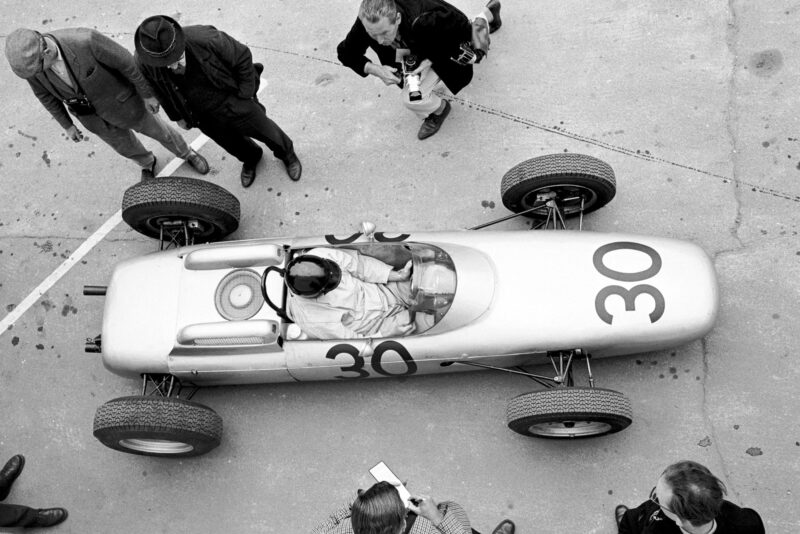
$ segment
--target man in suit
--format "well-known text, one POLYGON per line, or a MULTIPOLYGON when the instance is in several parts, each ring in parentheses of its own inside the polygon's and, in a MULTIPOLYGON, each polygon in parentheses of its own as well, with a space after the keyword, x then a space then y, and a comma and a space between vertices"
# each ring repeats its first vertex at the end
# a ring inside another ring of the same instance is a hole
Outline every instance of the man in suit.
POLYGON ((292 140, 266 113, 257 96, 262 64, 254 65, 249 48, 227 34, 211 26, 197 25, 182 27, 172 18, 160 15, 146 18, 135 31, 136 60, 141 71, 153 88, 167 115, 184 128, 197 127, 224 149, 243 163, 240 176, 243 187, 249 187, 255 179, 257 166, 264 152, 252 139, 263 142, 284 165, 291 180, 296 181, 301 178, 302 164, 295 153, 292 140))
POLYGON ((159 106, 149 86, 137 68, 131 53, 114 41, 95 30, 83 28, 64 29, 45 34, 20 27, 6 38, 5 54, 14 73, 28 82, 36 96, 57 122, 64 128, 69 139, 78 142, 83 139, 83 134, 74 123, 70 113, 88 130, 96 134, 121 155, 134 161, 142 168, 142 179, 154 178, 157 159, 153 153, 145 148, 133 132, 138 132, 157 140, 172 153, 188 162, 198 173, 205 174, 210 170, 205 159, 189 147, 179 132, 167 124, 157 114, 159 106))
POLYGON ((418 139, 423 140, 437 133, 451 109, 450 103, 432 92, 442 82, 453 95, 469 84, 473 75, 473 64, 481 60, 488 50, 488 34, 497 30, 501 26, 499 0, 491 0, 472 24, 465 14, 444 0, 362 0, 357 18, 347 36, 337 47, 338 57, 341 62, 362 77, 375 76, 388 85, 401 86, 404 106, 424 121, 418 133, 418 139), (377 54, 380 64, 374 63, 364 55, 369 47, 377 54), (404 76, 402 65, 404 61, 408 67, 404 76))
POLYGON ((660 476, 647 501, 632 509, 619 504, 614 511, 620 534, 765 534, 762 518, 752 509, 740 507, 724 499, 726 492, 725 485, 704 466, 694 461, 684 460, 668 466, 660 476))
MULTIPOLYGON (((56 525, 66 520, 68 516, 67 510, 63 508, 35 509, 26 506, 0 503, 0 527, 47 527, 56 525)), ((25 457, 19 454, 12 457, 0 471, 0 501, 5 500, 14 482, 20 475, 25 463, 25 457)))

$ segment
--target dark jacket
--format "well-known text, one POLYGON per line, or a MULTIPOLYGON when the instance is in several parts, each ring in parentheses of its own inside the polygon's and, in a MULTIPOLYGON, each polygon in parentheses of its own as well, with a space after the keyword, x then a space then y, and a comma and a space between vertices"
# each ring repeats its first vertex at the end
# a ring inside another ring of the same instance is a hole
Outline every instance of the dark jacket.
MULTIPOLYGON (((252 55, 248 47, 230 36, 212 26, 198 25, 183 27, 186 45, 186 54, 194 57, 210 83, 222 93, 235 98, 248 99, 255 97, 258 87, 258 78, 252 60, 252 55)), ((155 67, 143 64, 137 54, 136 62, 144 76, 151 85, 166 114, 174 121, 183 120, 190 126, 194 126, 188 107, 182 96, 171 82, 168 67, 155 67)))
MULTIPOLYGON (((411 52, 421 60, 426 58, 431 60, 433 69, 451 92, 455 94, 469 84, 473 75, 472 65, 462 66, 450 58, 458 57, 461 43, 471 42, 471 23, 464 13, 443 0, 396 0, 397 9, 401 15, 399 33, 411 52)), ((396 50, 388 45, 382 45, 370 37, 358 17, 347 35, 337 48, 338 57, 341 62, 361 76, 365 77, 364 67, 369 60, 364 54, 368 48, 372 48, 383 65, 401 68, 396 61, 396 50)))
MULTIPOLYGON (((58 29, 48 34, 58 42, 64 60, 69 66, 78 84, 94 107, 97 114, 108 122, 123 128, 129 128, 147 113, 142 97, 152 97, 152 92, 135 63, 132 54, 121 45, 97 31, 85 28, 58 29)), ((59 124, 65 129, 72 126, 73 122, 58 93, 43 72, 27 80, 36 96, 59 124)))
MULTIPOLYGON (((623 517, 619 530, 619 534, 681 534, 680 528, 669 518, 665 516, 658 505, 648 500, 636 508, 628 510, 623 517)), ((763 523, 758 513, 751 509, 739 507, 728 501, 723 501, 720 513, 715 519, 717 523, 715 534, 765 534, 765 529, 763 523)))

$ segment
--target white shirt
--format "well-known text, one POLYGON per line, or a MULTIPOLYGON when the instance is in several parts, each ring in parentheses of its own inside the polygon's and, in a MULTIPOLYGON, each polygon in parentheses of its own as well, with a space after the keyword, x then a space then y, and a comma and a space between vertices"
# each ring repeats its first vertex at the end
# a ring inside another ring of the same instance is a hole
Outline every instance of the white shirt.
POLYGON ((75 86, 70 77, 60 48, 57 44, 51 40, 48 40, 48 46, 53 46, 57 52, 56 58, 50 67, 51 70, 65 83, 74 90, 75 86))
POLYGON ((340 339, 396 336, 409 334, 414 331, 414 323, 404 302, 397 296, 404 291, 398 291, 396 282, 388 283, 391 266, 375 258, 364 256, 353 250, 328 248, 311 249, 307 254, 332 260, 340 266, 342 272, 339 286, 327 293, 315 298, 300 297, 289 291, 287 298, 287 313, 309 337, 319 339, 340 339))

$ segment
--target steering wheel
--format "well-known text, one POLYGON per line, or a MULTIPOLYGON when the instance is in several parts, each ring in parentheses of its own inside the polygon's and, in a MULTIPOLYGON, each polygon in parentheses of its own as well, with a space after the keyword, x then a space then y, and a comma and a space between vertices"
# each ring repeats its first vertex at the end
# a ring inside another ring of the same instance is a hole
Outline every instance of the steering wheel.
POLYGON ((267 278, 269 273, 273 271, 277 272, 282 276, 284 276, 284 270, 275 266, 268 266, 265 270, 261 278, 261 290, 263 298, 272 309, 276 312, 278 316, 285 320, 289 320, 288 316, 283 308, 275 304, 269 297, 267 290, 267 278))

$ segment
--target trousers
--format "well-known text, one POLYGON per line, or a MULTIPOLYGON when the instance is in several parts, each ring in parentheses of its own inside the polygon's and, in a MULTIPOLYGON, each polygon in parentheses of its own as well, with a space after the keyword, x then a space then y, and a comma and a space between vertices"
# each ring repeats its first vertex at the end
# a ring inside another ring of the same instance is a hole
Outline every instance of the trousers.
POLYGON ((24 527, 34 524, 37 516, 37 510, 26 506, 10 504, 0 503, 0 527, 24 527))
POLYGON ((227 152, 245 164, 254 164, 260 160, 263 151, 253 140, 257 140, 265 144, 273 153, 276 158, 284 160, 294 152, 292 140, 276 123, 267 116, 263 105, 254 97, 250 99, 227 97, 221 106, 214 110, 205 110, 199 116, 197 127, 227 152))
POLYGON ((432 91, 440 84, 441 79, 431 67, 421 73, 420 80, 420 90, 422 98, 416 101, 410 101, 409 96, 408 83, 403 84, 402 94, 403 102, 405 107, 415 113, 418 118, 423 120, 440 107, 442 99, 432 91))
POLYGON ((174 128, 168 124, 158 115, 146 112, 141 119, 129 128, 119 127, 95 114, 83 115, 77 117, 86 129, 94 133, 121 155, 134 161, 144 168, 151 168, 156 158, 151 151, 145 148, 136 136, 134 131, 155 139, 174 155, 184 159, 190 154, 190 148, 180 133, 174 128))

